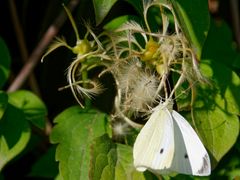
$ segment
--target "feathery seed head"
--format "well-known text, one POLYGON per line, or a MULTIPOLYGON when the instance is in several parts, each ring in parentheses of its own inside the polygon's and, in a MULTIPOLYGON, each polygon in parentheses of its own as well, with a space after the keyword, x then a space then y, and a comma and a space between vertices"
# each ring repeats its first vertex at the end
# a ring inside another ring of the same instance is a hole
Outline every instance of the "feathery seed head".
POLYGON ((136 111, 144 111, 148 110, 148 106, 150 106, 156 101, 155 96, 156 98, 157 85, 159 82, 155 74, 143 71, 137 79, 135 83, 132 91, 131 102, 130 107, 136 111))
POLYGON ((116 137, 117 139, 125 136, 128 134, 129 134, 130 130, 130 128, 128 124, 124 122, 114 122, 112 126, 113 132, 113 133, 116 137))

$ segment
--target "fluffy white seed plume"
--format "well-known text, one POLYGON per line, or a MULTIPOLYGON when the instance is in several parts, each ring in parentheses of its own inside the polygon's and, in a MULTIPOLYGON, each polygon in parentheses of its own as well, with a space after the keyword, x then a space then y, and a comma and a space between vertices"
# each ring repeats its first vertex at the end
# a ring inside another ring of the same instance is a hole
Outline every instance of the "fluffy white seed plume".
POLYGON ((130 129, 130 128, 128 124, 124 122, 115 122, 112 127, 113 129, 113 133, 116 138, 120 138, 125 137, 128 133, 129 135, 130 129))
POLYGON ((155 74, 145 71, 146 72, 142 72, 136 81, 132 91, 132 96, 130 97, 131 101, 130 106, 131 107, 135 110, 140 111, 144 111, 148 109, 148 106, 150 106, 155 102, 156 102, 155 96, 157 89, 159 81, 155 74))
POLYGON ((123 93, 127 93, 131 91, 133 87, 136 82, 137 78, 141 75, 142 69, 141 69, 142 64, 141 63, 138 59, 134 58, 134 59, 127 62, 123 62, 119 67, 117 74, 117 76, 119 84, 119 88, 123 90, 122 91, 123 93))

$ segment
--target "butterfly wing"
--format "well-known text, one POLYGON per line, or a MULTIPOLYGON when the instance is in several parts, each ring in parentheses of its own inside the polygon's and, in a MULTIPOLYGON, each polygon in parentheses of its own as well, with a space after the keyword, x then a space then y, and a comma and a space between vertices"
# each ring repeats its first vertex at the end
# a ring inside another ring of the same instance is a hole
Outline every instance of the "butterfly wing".
POLYGON ((175 152, 171 168, 170 167, 171 170, 185 174, 189 174, 201 176, 205 176, 210 175, 211 171, 210 161, 209 156, 201 141, 196 133, 191 126, 180 114, 173 110, 172 112, 174 129, 175 148, 175 152))
POLYGON ((141 130, 135 141, 133 150, 134 164, 138 171, 144 171, 147 169, 154 171, 161 171, 163 172, 169 168, 171 164, 173 158, 174 150, 173 123, 172 116, 166 108, 157 108, 152 114, 147 122, 141 130))

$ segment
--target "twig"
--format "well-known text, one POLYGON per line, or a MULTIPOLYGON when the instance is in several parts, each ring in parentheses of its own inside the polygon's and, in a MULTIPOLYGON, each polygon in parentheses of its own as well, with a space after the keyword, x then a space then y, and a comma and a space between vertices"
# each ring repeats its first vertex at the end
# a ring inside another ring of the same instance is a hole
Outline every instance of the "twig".
MULTIPOLYGON (((14 0, 10 0, 9 3, 10 10, 13 24, 19 47, 20 51, 20 54, 22 59, 24 63, 26 63, 28 59, 28 53, 24 36, 23 30, 18 17, 17 14, 15 2, 14 0)), ((40 96, 40 91, 35 77, 33 73, 32 72, 29 76, 29 83, 32 90, 35 93, 39 96, 40 96)))
POLYGON ((232 20, 234 31, 235 36, 238 47, 239 49, 240 47, 240 20, 239 15, 240 17, 239 10, 239 4, 238 0, 230 0, 231 12, 232 16, 232 20))
MULTIPOLYGON (((62 11, 51 26, 48 29, 41 40, 33 51, 29 58, 27 62, 21 70, 13 82, 10 86, 7 91, 10 92, 11 92, 15 91, 21 87, 29 75, 37 64, 41 57, 44 51, 49 44, 52 40, 57 34, 60 28, 64 23, 66 20, 66 15, 64 11, 62 11)), ((72 12, 74 8, 75 9, 79 2, 79 0, 71 0, 68 5, 68 9, 72 12)))

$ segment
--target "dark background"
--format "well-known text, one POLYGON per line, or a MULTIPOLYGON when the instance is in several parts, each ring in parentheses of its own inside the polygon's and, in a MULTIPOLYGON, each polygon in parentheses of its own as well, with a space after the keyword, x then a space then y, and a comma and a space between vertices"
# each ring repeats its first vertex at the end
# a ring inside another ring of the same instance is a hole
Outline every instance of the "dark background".
MULTIPOLYGON (((10 7, 9 2, 12 1, 16 4, 16 12, 22 28, 23 34, 23 38, 26 44, 26 49, 29 56, 39 42, 49 26, 53 23, 59 13, 63 10, 62 3, 67 3, 67 1, 59 0, 53 0, 49 1, 43 0, 0 0, 0 35, 6 43, 9 49, 11 56, 11 74, 9 80, 3 89, 6 90, 20 71, 24 64, 22 59, 15 29, 13 23, 12 16, 13 12, 10 7)), ((63 110, 72 105, 77 104, 69 89, 58 92, 58 88, 67 85, 66 74, 66 70, 72 60, 73 56, 69 51, 64 48, 59 48, 47 57, 43 63, 38 63, 33 73, 36 78, 40 94, 39 95, 47 106, 49 115, 48 117, 51 123, 54 117, 63 110)), ((110 13, 101 25, 95 27, 94 10, 91 1, 87 0, 82 0, 73 13, 73 15, 79 27, 79 33, 83 36, 85 32, 83 24, 83 20, 89 21, 96 33, 100 32, 104 23, 117 16, 125 14, 135 14, 137 13, 126 1, 120 0, 116 3, 110 13)), ((44 153, 48 146, 48 140, 45 139, 43 143, 27 148, 29 149, 33 148, 33 151, 26 151, 9 163, 2 172, 6 180, 7 179, 16 179, 22 177, 25 179, 37 179, 35 178, 28 177, 32 165, 40 155, 44 153)), ((236 24, 233 21, 237 19, 233 16, 233 10, 231 4, 234 1, 218 0, 209 1, 211 15, 215 19, 225 20, 232 30, 233 32, 233 39, 237 41, 237 37, 240 36, 239 31, 235 28, 236 24)), ((105 98, 114 98, 114 83, 111 77, 103 77, 102 82, 112 85, 112 89, 108 90, 101 98, 96 98, 95 106, 106 112, 111 112, 111 105, 105 103, 105 98), (109 91, 111 95, 109 96, 109 91)), ((67 39, 69 44, 74 45, 75 39, 74 33, 70 24, 67 20, 59 31, 58 35, 63 36, 67 39)), ((27 80, 22 88, 32 90, 27 80)), ((38 138, 38 135, 32 138, 38 138)), ((40 139, 38 140, 41 142, 44 140, 40 139)))

